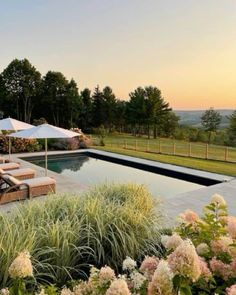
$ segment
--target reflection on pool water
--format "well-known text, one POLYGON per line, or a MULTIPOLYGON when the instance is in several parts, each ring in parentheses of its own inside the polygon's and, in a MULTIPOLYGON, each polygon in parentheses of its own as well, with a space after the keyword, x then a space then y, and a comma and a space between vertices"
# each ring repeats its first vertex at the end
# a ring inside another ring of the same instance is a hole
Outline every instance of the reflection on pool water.
MULTIPOLYGON (((89 186, 107 182, 112 183, 132 183, 143 184, 147 186, 153 194, 154 196, 169 197, 182 193, 194 190, 204 186, 197 184, 182 180, 157 174, 134 168, 117 164, 102 160, 93 158, 82 154, 75 157, 68 156, 48 159, 48 169, 71 178, 75 179, 82 184, 89 186)), ((31 160, 30 162, 42 167, 44 167, 45 163, 44 159, 40 160, 31 160)))

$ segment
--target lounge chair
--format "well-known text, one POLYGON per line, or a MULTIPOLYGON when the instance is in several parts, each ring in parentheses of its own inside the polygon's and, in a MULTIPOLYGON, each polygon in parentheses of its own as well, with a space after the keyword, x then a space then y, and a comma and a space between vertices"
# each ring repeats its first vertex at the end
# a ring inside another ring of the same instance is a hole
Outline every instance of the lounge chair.
POLYGON ((4 158, 5 157, 0 156, 0 164, 7 163, 9 162, 9 160, 4 158))
POLYGON ((0 169, 0 175, 5 175, 7 174, 12 176, 20 180, 30 179, 35 177, 35 170, 28 168, 22 168, 18 169, 14 169, 5 171, 2 169, 0 169))
POLYGON ((24 180, 25 181, 20 181, 14 177, 9 175, 1 175, 1 179, 4 183, 5 184, 1 187, 0 194, 0 204, 2 204, 18 200, 29 199, 39 196, 46 195, 50 193, 55 193, 56 187, 56 182, 53 178, 49 177, 42 177, 24 180))
POLYGON ((4 170, 5 171, 9 170, 18 169, 20 168, 20 164, 18 163, 11 162, 9 163, 0 164, 0 169, 4 170))

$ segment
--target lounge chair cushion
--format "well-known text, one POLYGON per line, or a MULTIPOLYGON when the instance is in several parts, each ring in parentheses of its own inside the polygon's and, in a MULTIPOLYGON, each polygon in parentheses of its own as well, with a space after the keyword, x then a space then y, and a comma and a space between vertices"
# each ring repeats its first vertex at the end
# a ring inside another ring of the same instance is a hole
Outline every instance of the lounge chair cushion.
POLYGON ((23 182, 10 175, 4 175, 3 173, 2 178, 6 183, 7 183, 12 186, 17 185, 23 184, 21 183, 23 182))
POLYGON ((0 169, 4 170, 8 170, 17 169, 21 166, 17 163, 12 162, 8 163, 0 164, 0 169))
POLYGON ((36 177, 38 178, 28 179, 23 181, 23 183, 24 183, 28 184, 31 188, 33 187, 37 187, 47 185, 52 185, 56 183, 56 182, 53 178, 49 177, 36 177))
POLYGON ((31 174, 35 175, 35 170, 34 170, 30 168, 19 168, 21 169, 16 169, 5 171, 4 172, 1 168, 0 170, 0 174, 8 173, 9 174, 12 176, 17 177, 22 176, 33 175, 31 174))

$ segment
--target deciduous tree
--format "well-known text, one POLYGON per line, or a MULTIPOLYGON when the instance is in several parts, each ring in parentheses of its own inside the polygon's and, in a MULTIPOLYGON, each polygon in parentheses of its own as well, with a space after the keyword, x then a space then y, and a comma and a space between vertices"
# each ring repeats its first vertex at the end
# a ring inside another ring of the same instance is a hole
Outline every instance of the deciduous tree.
POLYGON ((3 82, 7 91, 8 97, 11 102, 15 104, 16 114, 17 119, 24 120, 26 122, 30 122, 33 108, 39 92, 41 80, 41 75, 31 63, 26 59, 21 60, 15 59, 7 66, 7 68, 3 71, 2 76, 3 82))
POLYGON ((206 131, 216 131, 218 129, 221 122, 222 117, 221 117, 220 113, 216 111, 212 108, 209 108, 211 109, 205 111, 203 115, 201 117, 201 123, 203 127, 206 131))
POLYGON ((58 72, 49 71, 43 78, 42 86, 41 101, 41 107, 44 114, 39 117, 45 117, 48 121, 48 122, 53 124, 57 126, 62 126, 64 119, 63 117, 68 115, 65 111, 66 103, 67 105, 66 96, 67 92, 68 82, 62 73, 58 72))

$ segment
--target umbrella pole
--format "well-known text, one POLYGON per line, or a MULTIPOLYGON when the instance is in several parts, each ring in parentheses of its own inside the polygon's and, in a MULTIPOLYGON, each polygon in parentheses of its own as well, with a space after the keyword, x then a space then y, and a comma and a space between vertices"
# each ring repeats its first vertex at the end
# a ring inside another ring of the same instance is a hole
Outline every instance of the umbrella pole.
POLYGON ((47 165, 48 167, 47 163, 48 165, 47 160, 47 138, 45 138, 45 176, 47 176, 47 165))
POLYGON ((9 162, 11 158, 11 137, 9 135, 8 139, 9 137, 9 162))

